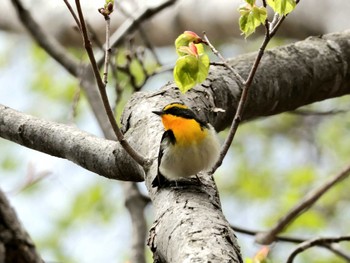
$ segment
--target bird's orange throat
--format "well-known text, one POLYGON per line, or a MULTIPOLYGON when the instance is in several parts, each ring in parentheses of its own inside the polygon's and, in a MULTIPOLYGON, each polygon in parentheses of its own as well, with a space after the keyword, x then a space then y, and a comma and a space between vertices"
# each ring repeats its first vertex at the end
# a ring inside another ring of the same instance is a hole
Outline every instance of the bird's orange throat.
POLYGON ((193 119, 189 119, 178 116, 167 114, 161 115, 163 125, 166 130, 172 130, 174 134, 176 141, 177 145, 181 145, 188 146, 186 145, 196 144, 202 141, 207 135, 207 130, 202 128, 198 122, 193 119))

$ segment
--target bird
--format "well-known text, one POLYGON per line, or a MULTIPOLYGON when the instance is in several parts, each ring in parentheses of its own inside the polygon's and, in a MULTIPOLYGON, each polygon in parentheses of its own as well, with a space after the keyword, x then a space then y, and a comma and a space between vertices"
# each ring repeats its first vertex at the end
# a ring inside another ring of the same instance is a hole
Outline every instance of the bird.
POLYGON ((174 102, 167 105, 160 111, 151 111, 155 114, 160 116, 164 127, 164 132, 161 139, 158 157, 158 171, 156 176, 152 183, 152 187, 162 187, 171 181, 175 181, 176 185, 178 180, 182 178, 187 178, 193 175, 197 176, 198 172, 209 169, 213 166, 219 157, 220 151, 220 144, 215 130, 212 125, 202 120, 196 115, 192 109, 180 102, 174 102))

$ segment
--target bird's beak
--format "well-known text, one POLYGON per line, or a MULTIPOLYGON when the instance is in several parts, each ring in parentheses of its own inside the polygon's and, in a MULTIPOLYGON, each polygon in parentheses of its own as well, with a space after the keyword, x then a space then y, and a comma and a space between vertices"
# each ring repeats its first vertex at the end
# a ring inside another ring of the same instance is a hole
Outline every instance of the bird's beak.
POLYGON ((151 112, 157 115, 161 116, 163 113, 162 111, 153 111, 151 112))

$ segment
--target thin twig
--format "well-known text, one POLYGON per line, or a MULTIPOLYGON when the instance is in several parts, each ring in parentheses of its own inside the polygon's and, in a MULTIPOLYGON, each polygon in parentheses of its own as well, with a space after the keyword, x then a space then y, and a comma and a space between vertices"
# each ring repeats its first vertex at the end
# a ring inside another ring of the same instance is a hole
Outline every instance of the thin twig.
POLYGON ((335 110, 323 111, 319 111, 307 110, 300 109, 296 110, 288 112, 288 113, 296 115, 307 116, 325 116, 341 114, 348 113, 350 110, 335 110))
MULTIPOLYGON (((338 256, 346 260, 350 261, 350 255, 348 255, 343 251, 336 247, 332 244, 326 243, 322 243, 320 244, 316 244, 316 246, 319 246, 325 248, 329 250, 338 256)), ((277 241, 293 243, 299 244, 311 239, 293 237, 285 236, 279 236, 281 235, 277 236, 276 237, 275 241, 277 241)), ((244 228, 237 226, 231 225, 231 227, 235 232, 244 234, 252 236, 256 236, 257 234, 261 232, 262 231, 258 231, 244 228)))
MULTIPOLYGON (((257 234, 261 233, 261 231, 253 230, 244 228, 237 226, 231 225, 231 228, 236 232, 252 236, 256 236, 257 234)), ((276 241, 280 241, 292 243, 298 243, 298 244, 303 242, 307 240, 305 239, 296 237, 282 236, 276 236, 275 242, 276 241)))
MULTIPOLYGON (((234 137, 237 131, 239 125, 241 121, 244 109, 248 96, 249 91, 253 81, 255 75, 266 48, 268 44, 271 39, 275 34, 282 23, 287 16, 283 16, 275 25, 271 31, 268 25, 268 18, 266 18, 265 23, 265 34, 264 39, 260 47, 257 55, 246 80, 243 83, 244 86, 242 92, 236 111, 235 115, 230 128, 228 136, 227 136, 220 152, 220 157, 208 173, 213 174, 222 163, 224 158, 226 155, 232 143, 234 137)), ((265 1, 263 5, 266 5, 265 1)))
POLYGON ((205 41, 204 43, 208 45, 212 51, 222 62, 225 67, 229 69, 240 82, 240 85, 244 85, 245 81, 241 75, 230 65, 229 65, 227 61, 221 54, 212 44, 209 40, 205 32, 203 32, 203 37, 205 41))
POLYGON ((271 34, 269 32, 267 27, 264 39, 259 49, 259 51, 256 57, 247 79, 243 83, 244 86, 242 92, 235 115, 230 128, 228 136, 226 138, 221 150, 219 159, 217 161, 209 172, 211 175, 215 172, 218 167, 220 167, 230 147, 239 125, 241 121, 244 108, 246 102, 248 97, 248 93, 250 88, 259 64, 264 53, 265 49, 271 38, 271 34))
POLYGON ((120 130, 113 113, 109 103, 108 98, 106 91, 105 86, 99 73, 99 71, 94 55, 90 40, 88 34, 85 21, 80 4, 80 0, 75 0, 79 17, 80 22, 81 24, 82 34, 84 42, 84 46, 87 52, 88 56, 90 60, 93 71, 98 87, 103 103, 105 110, 111 125, 120 143, 124 149, 136 162, 142 166, 148 165, 149 161, 142 156, 131 147, 129 143, 125 140, 124 136, 120 130))
POLYGON ((116 49, 114 53, 114 58, 110 60, 111 72, 114 79, 116 80, 114 88, 116 95, 115 101, 113 107, 112 106, 114 113, 118 105, 121 100, 122 96, 122 94, 124 90, 120 84, 118 80, 118 74, 117 69, 116 60, 118 56, 118 52, 116 49))
POLYGON ((72 75, 76 77, 79 75, 79 62, 65 50, 63 46, 53 37, 45 33, 41 26, 35 21, 29 11, 25 9, 20 0, 12 0, 12 3, 23 26, 27 29, 38 44, 41 47, 54 59, 60 64, 72 75))
MULTIPOLYGON (((158 65, 162 65, 158 56, 155 50, 155 49, 145 31, 140 23, 138 23, 136 24, 140 35, 145 45, 151 52, 157 64, 158 65)), ((133 14, 129 12, 117 1, 116 4, 118 5, 118 9, 128 18, 132 18, 133 20, 133 14)))
POLYGON ((333 253, 342 258, 348 262, 350 262, 350 254, 348 254, 342 250, 338 247, 335 247, 336 244, 330 243, 332 244, 325 243, 327 244, 320 245, 322 246, 333 252, 333 253))
POLYGON ((350 166, 348 166, 338 174, 332 177, 320 186, 316 188, 308 194, 294 207, 284 216, 278 220, 277 224, 272 228, 268 231, 263 232, 259 233, 256 237, 256 241, 261 244, 270 244, 276 239, 276 235, 285 229, 287 225, 288 225, 299 216, 308 209, 321 197, 329 190, 335 185, 345 179, 350 175, 350 166))
POLYGON ((106 34, 105 51, 105 57, 104 66, 103 81, 105 86, 107 85, 108 81, 108 76, 109 60, 111 51, 110 46, 110 18, 109 16, 105 16, 106 26, 106 34))
POLYGON ((317 238, 316 238, 309 240, 306 241, 297 246, 289 256, 287 260, 287 263, 292 263, 297 255, 309 248, 316 246, 324 246, 324 244, 337 243, 346 241, 350 241, 350 236, 339 236, 341 237, 317 238))
POLYGON ((78 28, 79 28, 80 31, 81 29, 81 25, 79 19, 75 13, 72 7, 68 1, 69 0, 63 0, 65 3, 72 16, 76 23, 78 28))
MULTIPOLYGON (((118 29, 111 37, 111 48, 114 48, 121 44, 124 39, 126 35, 131 33, 138 28, 138 25, 147 20, 164 9, 176 3, 177 0, 167 0, 154 7, 148 7, 140 11, 132 18, 130 18, 123 23, 118 29)), ((103 57, 101 57, 97 59, 97 64, 100 68, 101 67, 104 60, 103 57)))
POLYGON ((103 44, 98 37, 96 30, 94 29, 88 21, 86 21, 86 23, 87 29, 89 33, 90 39, 95 46, 99 49, 104 52, 104 49, 103 44))

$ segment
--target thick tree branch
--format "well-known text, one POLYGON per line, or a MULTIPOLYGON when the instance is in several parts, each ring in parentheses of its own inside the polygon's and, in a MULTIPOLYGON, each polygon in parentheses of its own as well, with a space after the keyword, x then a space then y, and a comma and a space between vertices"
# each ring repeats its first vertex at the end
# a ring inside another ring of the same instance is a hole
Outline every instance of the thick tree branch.
POLYGON ((136 183, 127 182, 123 184, 123 188, 125 197, 125 205, 130 215, 132 224, 132 242, 130 262, 137 263, 146 263, 145 250, 145 243, 147 232, 147 226, 146 219, 144 213, 145 206, 150 203, 150 199, 143 195, 141 193, 136 183))
POLYGON ((0 137, 7 139, 19 144, 38 151, 69 160, 91 171, 108 178, 123 180, 142 181, 142 169, 128 155, 117 142, 103 139, 94 136, 70 126, 42 120, 16 111, 0 104, 0 137))
POLYGON ((23 228, 14 210, 10 205, 4 193, 0 189, 0 262, 23 263, 42 263, 44 262, 38 254, 35 247, 33 242, 28 234, 23 228))
MULTIPOLYGON (((204 173, 200 175, 202 184, 198 185, 197 181, 192 181, 192 183, 178 188, 163 188, 154 193, 153 189, 151 196, 156 212, 156 220, 151 229, 148 244, 154 254, 154 262, 170 262, 174 263, 187 262, 210 262, 214 263, 229 262, 243 262, 234 232, 230 227, 221 210, 221 206, 217 191, 212 176, 204 173)), ((153 174, 156 167, 153 167, 153 174)))

